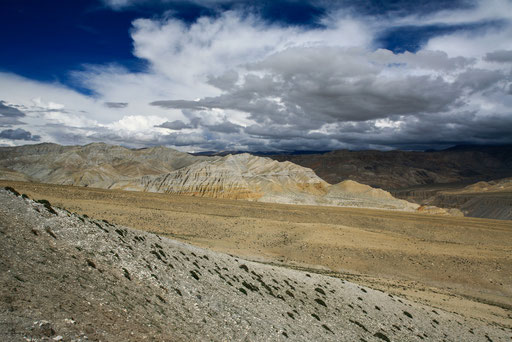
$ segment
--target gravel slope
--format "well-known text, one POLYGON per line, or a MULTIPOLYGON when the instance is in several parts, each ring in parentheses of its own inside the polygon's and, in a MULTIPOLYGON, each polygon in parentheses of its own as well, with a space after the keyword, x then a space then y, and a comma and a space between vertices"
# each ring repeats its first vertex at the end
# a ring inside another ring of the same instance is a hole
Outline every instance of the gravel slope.
POLYGON ((188 245, 152 234, 93 220, 17 196, 5 190, 0 190, 0 247, 2 251, 0 266, 0 339, 7 341, 87 341, 180 341, 289 341, 511 341, 512 330, 485 325, 478 321, 465 319, 461 316, 426 307, 336 278, 254 263, 188 245))

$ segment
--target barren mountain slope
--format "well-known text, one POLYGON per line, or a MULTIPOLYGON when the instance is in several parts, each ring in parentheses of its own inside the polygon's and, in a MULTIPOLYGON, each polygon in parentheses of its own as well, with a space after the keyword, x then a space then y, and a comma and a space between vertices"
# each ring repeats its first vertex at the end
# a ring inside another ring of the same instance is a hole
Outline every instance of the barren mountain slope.
POLYGON ((46 183, 61 184, 107 188, 114 182, 146 175, 163 174, 194 163, 211 158, 207 157, 198 157, 163 147, 158 147, 136 150, 100 143, 95 143, 83 146, 62 146, 54 144, 46 143, 16 147, 0 147, 0 174, 1 179, 12 179, 14 173, 23 174, 27 179, 46 183))
POLYGON ((421 152, 411 151, 356 151, 342 150, 319 154, 295 155, 275 155, 271 158, 281 161, 290 161, 296 164, 313 169, 318 176, 330 183, 336 183, 348 179, 372 186, 388 190, 404 188, 424 184, 449 183, 457 182, 470 183, 484 180, 484 181, 512 176, 512 144, 502 146, 457 146, 446 150, 421 152))
MULTIPOLYGON (((377 208, 383 208, 409 210, 414 210, 418 208, 416 204, 394 198, 390 193, 381 189, 373 188, 367 185, 361 184, 351 180, 347 180, 334 185, 328 188, 328 193, 325 197, 329 202, 343 206, 377 208)), ((441 208, 439 214, 446 214, 441 208)))
MULTIPOLYGON (((229 155, 224 157, 208 157, 194 156, 163 147, 135 150, 98 143, 82 146, 61 146, 53 144, 43 144, 10 148, 0 148, 0 179, 43 182, 47 183, 152 192, 161 192, 206 197, 252 200, 275 203, 346 206, 403 210, 415 210, 419 205, 394 198, 386 192, 353 183, 343 183, 332 186, 320 178, 310 169, 288 162, 278 162, 269 158, 258 157, 248 154, 229 155)), ((434 208, 437 214, 451 214, 441 209, 434 208)))
POLYGON ((147 233, 83 217, 0 190, 0 246, 2 250, 0 281, 0 333, 4 340, 15 341, 71 340, 80 341, 93 340, 126 341, 156 340, 217 341, 223 340, 294 341, 418 341, 423 340, 442 341, 509 341, 512 333, 509 329, 487 326, 478 321, 413 303, 339 279, 254 263, 188 245, 147 233))
POLYGON ((287 162, 282 163, 266 158, 258 157, 247 154, 239 154, 237 155, 230 155, 214 161, 206 161, 160 176, 147 176, 142 178, 139 184, 134 184, 133 189, 142 190, 150 192, 162 192, 207 197, 239 199, 249 199, 269 201, 276 196, 284 197, 299 194, 303 196, 305 202, 312 196, 322 195, 326 193, 329 184, 316 176, 312 170, 287 162))
POLYGON ((259 157, 248 154, 227 155, 220 159, 201 162, 164 175, 154 176, 146 176, 131 182, 120 182, 112 185, 111 189, 120 189, 153 192, 161 192, 206 197, 236 199, 244 199, 275 203, 327 205, 338 206, 350 206, 406 210, 415 210, 418 205, 394 198, 387 192, 354 182, 346 182, 331 186, 320 178, 310 169, 299 166, 289 162, 278 162, 269 158, 259 157))
POLYGON ((424 205, 432 205, 447 208, 455 208, 461 211, 465 216, 508 220, 512 220, 512 178, 506 178, 487 182, 483 181, 466 186, 462 185, 452 185, 444 186, 441 184, 434 186, 422 186, 393 191, 394 195, 403 199, 424 205))

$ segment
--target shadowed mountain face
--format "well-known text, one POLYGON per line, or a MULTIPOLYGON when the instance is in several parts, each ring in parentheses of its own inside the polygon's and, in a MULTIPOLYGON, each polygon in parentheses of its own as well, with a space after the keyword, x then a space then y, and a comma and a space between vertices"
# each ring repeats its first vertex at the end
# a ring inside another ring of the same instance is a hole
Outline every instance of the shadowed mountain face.
POLYGON ((482 181, 467 186, 459 185, 442 186, 444 185, 420 186, 393 191, 394 196, 423 205, 431 205, 446 208, 457 208, 466 216, 510 220, 512 219, 512 177, 488 182, 482 181))
POLYGON ((95 220, 53 207, 48 202, 38 203, 1 188, 0 193, 0 246, 2 253, 0 264, 0 327, 4 340, 62 341, 160 341, 164 340, 183 341, 362 341, 442 341, 510 341, 510 328, 499 327, 393 296, 337 278, 256 263, 195 247, 153 234, 95 220))
POLYGON ((319 176, 326 181, 333 184, 348 179, 372 186, 388 190, 405 188, 417 185, 447 183, 471 183, 508 177, 512 176, 512 144, 503 146, 459 146, 441 151, 418 152, 406 151, 356 151, 340 150, 322 154, 296 155, 275 155, 269 157, 281 161, 289 161, 302 166, 310 168, 319 176))

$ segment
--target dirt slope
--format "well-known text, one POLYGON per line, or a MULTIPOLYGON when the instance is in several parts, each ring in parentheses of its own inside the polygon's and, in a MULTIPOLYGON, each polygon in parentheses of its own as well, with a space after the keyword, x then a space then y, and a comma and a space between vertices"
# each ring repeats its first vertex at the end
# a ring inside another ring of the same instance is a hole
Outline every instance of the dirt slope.
POLYGON ((197 245, 255 260, 309 268, 336 274, 387 292, 488 322, 512 326, 512 222, 503 221, 450 217, 368 209, 284 205, 150 193, 132 192, 15 182, 0 182, 0 185, 10 185, 34 198, 47 199, 59 206, 94 217, 150 231, 197 245))
POLYGON ((0 190, 2 204, 0 222, 2 252, 0 332, 7 340, 106 340, 110 341, 181 340, 193 341, 214 340, 303 341, 307 340, 340 341, 443 340, 479 340, 508 341, 512 332, 485 325, 480 322, 420 305, 339 279, 253 263, 188 245, 154 235, 79 216, 11 194, 4 190, 0 190))

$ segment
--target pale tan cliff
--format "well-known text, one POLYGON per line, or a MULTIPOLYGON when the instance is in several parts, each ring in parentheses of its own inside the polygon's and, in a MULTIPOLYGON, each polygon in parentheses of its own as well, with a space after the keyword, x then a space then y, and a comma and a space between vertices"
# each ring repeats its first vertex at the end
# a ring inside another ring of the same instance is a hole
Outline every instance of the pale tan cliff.
POLYGON ((288 197, 302 195, 306 197, 324 195, 330 185, 316 176, 312 170, 298 166, 289 162, 279 162, 266 158, 258 157, 247 154, 239 154, 237 155, 229 155, 220 159, 200 162, 166 174, 155 176, 145 176, 133 182, 113 184, 112 188, 156 192, 161 192, 206 197, 270 201, 274 198, 288 197))

